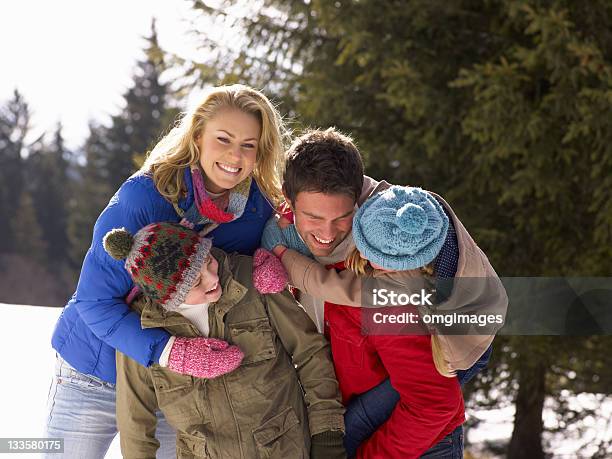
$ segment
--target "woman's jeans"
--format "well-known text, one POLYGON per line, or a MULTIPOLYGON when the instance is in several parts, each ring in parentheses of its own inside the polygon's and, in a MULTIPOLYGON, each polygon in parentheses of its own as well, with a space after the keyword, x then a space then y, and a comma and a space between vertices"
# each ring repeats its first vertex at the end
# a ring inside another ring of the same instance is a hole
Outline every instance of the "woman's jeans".
MULTIPOLYGON (((49 391, 47 413, 46 438, 64 438, 64 453, 48 454, 42 457, 72 459, 96 459, 104 457, 117 433, 115 410, 115 388, 113 384, 105 382, 96 377, 80 373, 58 356, 53 380, 49 391)), ((176 433, 159 411, 156 437, 160 443, 156 458, 176 458, 176 433)))
MULTIPOLYGON (((346 434, 344 440, 344 444, 349 458, 353 457, 361 443, 371 436, 391 415, 400 397, 399 393, 392 387, 389 378, 376 387, 354 398, 347 407, 345 418, 346 434)), ((463 428, 459 425, 456 429, 427 451, 420 457, 429 459, 440 458, 454 459, 463 457, 463 428)), ((467 370, 457 371, 457 377, 462 387, 487 365, 492 351, 491 345, 477 362, 467 370)))

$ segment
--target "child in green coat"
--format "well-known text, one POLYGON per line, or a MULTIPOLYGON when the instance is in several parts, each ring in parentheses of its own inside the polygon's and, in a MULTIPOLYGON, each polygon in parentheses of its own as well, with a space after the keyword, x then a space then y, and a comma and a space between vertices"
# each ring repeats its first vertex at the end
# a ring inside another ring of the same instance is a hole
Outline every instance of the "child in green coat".
POLYGON ((105 248, 114 258, 126 260, 126 268, 143 293, 131 306, 141 313, 141 327, 164 327, 175 336, 171 351, 162 356, 159 364, 146 368, 121 353, 117 354, 117 417, 124 458, 153 458, 158 445, 154 435, 157 409, 161 410, 170 424, 177 430, 177 458, 343 458, 343 409, 327 342, 288 291, 263 295, 252 285, 253 258, 211 248, 211 240, 200 238, 196 232, 172 223, 158 223, 145 227, 132 236, 124 230, 113 230, 105 237, 105 248), (197 337, 209 340, 209 351, 195 359, 184 359, 192 350, 184 338, 197 337), (179 373, 182 364, 195 361, 200 362, 203 375, 213 379, 198 378, 179 373))

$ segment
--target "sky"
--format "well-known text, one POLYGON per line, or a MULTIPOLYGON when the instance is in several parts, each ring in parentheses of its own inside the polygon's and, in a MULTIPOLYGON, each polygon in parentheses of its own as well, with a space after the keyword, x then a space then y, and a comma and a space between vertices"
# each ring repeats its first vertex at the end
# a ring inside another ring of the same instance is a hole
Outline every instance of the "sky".
POLYGON ((80 146, 87 135, 88 120, 103 121, 120 109, 122 93, 128 88, 137 60, 143 57, 142 51, 146 44, 144 37, 149 36, 152 16, 156 18, 159 41, 162 47, 185 56, 194 55, 195 44, 186 33, 188 26, 186 22, 194 14, 187 0, 107 0, 103 1, 81 0, 0 1, 0 105, 11 97, 15 88, 23 94, 33 113, 31 139, 45 132, 54 130, 58 121, 62 121, 67 147, 74 148, 80 146))

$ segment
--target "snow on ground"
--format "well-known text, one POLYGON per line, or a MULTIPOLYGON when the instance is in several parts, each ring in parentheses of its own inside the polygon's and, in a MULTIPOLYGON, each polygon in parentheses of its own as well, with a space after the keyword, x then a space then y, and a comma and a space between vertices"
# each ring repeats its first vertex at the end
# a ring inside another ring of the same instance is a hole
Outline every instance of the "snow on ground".
MULTIPOLYGON (((54 325, 61 312, 61 308, 33 306, 9 305, 0 303, 0 347, 3 351, 3 376, 0 380, 0 438, 15 437, 42 437, 46 414, 46 404, 55 362, 55 354, 49 343, 54 325)), ((559 434, 547 435, 546 440, 551 442, 554 458, 590 457, 592 453, 589 446, 603 439, 612 439, 612 397, 598 397, 593 394, 580 394, 571 399, 572 408, 600 405, 601 418, 587 420, 588 428, 586 432, 579 432, 575 429, 570 429, 559 434)), ((481 420, 478 426, 470 429, 468 437, 474 452, 479 451, 478 445, 485 442, 506 443, 511 436, 514 411, 513 407, 471 412, 467 415, 481 420)), ((553 427, 557 424, 552 409, 547 408, 543 414, 546 427, 553 427)), ((118 442, 116 437, 106 457, 112 459, 121 459, 118 442)), ((13 457, 34 457, 32 456, 2 454, 2 459, 13 457)), ((488 453, 487 458, 495 457, 488 453)), ((566 397, 570 394, 559 394, 566 397)))
MULTIPOLYGON (((0 348, 3 352, 2 378, 0 380, 0 438, 18 437, 23 438, 39 438, 43 436, 46 414, 46 404, 55 364, 55 353, 51 347, 50 341, 55 323, 63 309, 37 306, 7 305, 0 303, 0 348)), ((113 459, 121 459, 118 442, 115 441, 106 457, 113 459)), ((1 454, 2 459, 13 457, 34 458, 34 454, 1 454)))
MULTIPOLYGON (((592 409, 599 406, 599 418, 588 417, 584 420, 583 431, 579 430, 577 425, 571 425, 557 433, 545 432, 543 435, 545 450, 552 450, 554 459, 590 458, 598 450, 596 445, 605 440, 612 441, 612 397, 599 394, 589 394, 583 393, 570 397, 569 406, 572 410, 580 411, 587 408, 592 409)), ((468 439, 471 446, 469 450, 475 458, 485 457, 489 459, 500 458, 504 457, 482 453, 484 443, 507 444, 512 433, 515 410, 514 405, 503 408, 477 411, 467 410, 467 417, 477 419, 481 422, 475 427, 469 430, 468 439)), ((545 402, 543 416, 545 428, 554 429, 559 427, 553 408, 553 399, 549 397, 545 402)), ((570 395, 560 394, 562 398, 570 395)), ((612 457, 611 451, 607 457, 612 457)))

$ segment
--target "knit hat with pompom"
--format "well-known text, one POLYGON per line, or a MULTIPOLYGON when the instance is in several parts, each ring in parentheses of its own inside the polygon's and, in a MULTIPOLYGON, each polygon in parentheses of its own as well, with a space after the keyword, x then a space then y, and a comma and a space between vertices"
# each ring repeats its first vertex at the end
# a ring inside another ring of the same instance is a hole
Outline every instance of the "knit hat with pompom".
POLYGON ((370 261, 388 270, 408 270, 423 267, 435 259, 444 243, 449 225, 449 220, 442 207, 432 195, 420 188, 393 186, 368 199, 357 211, 353 220, 353 236, 356 247, 362 255, 370 261))
POLYGON ((200 237, 198 233, 175 223, 164 223, 148 224, 133 235, 124 228, 110 230, 103 239, 104 248, 111 257, 118 260, 125 259, 125 267, 134 282, 146 296, 157 302, 167 310, 176 310, 191 289, 204 262, 208 257, 212 243, 211 239, 200 237))

